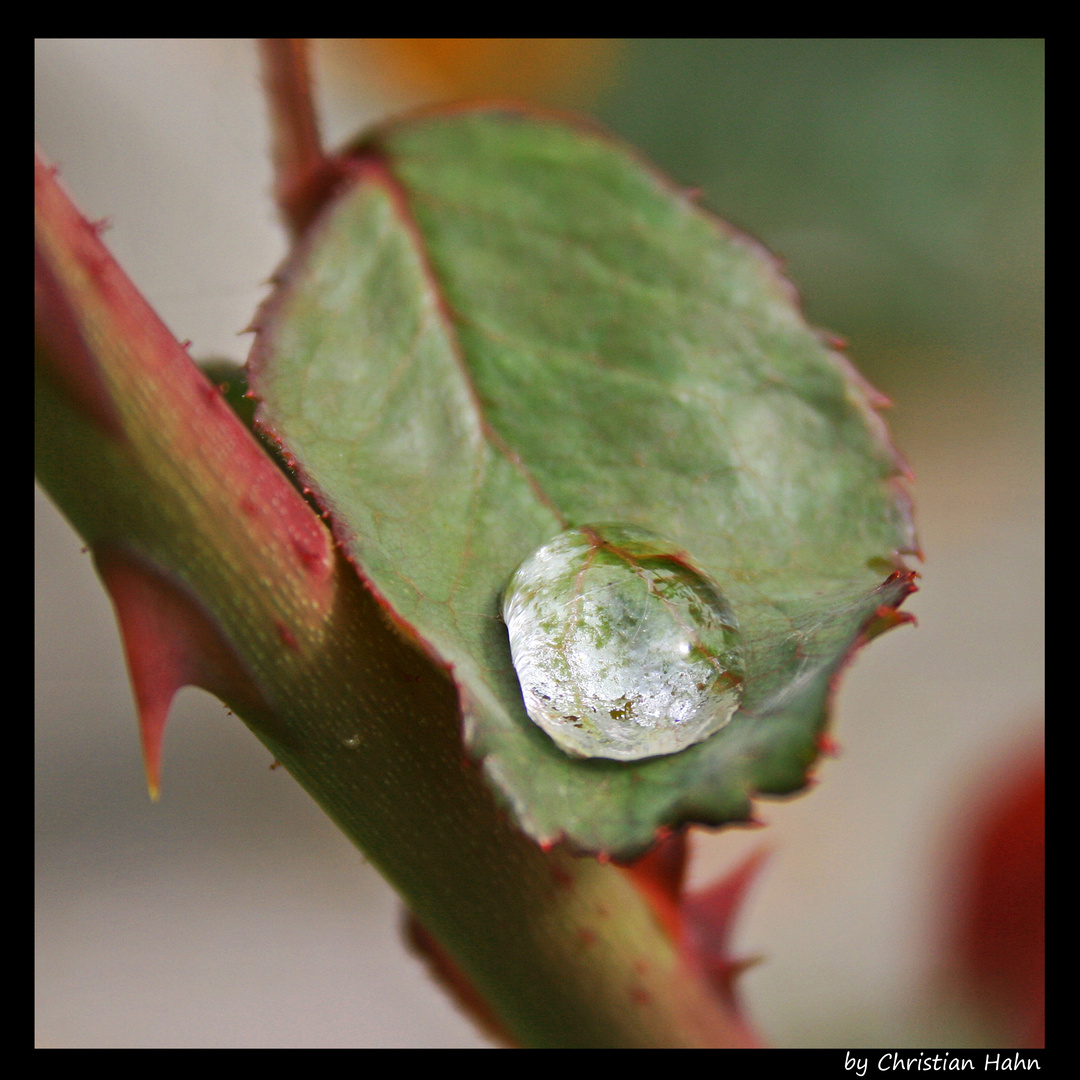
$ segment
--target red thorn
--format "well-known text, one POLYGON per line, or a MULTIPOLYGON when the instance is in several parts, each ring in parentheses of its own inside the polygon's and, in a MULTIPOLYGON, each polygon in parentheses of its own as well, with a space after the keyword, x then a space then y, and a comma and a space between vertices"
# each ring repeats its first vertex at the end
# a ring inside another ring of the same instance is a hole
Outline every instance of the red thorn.
POLYGON ((94 563, 111 597, 119 624, 137 708, 148 789, 154 802, 159 798, 160 762, 163 731, 174 694, 184 685, 197 685, 240 706, 263 707, 257 689, 208 615, 184 589, 155 568, 120 547, 100 543, 93 548, 94 563))
POLYGON ((841 753, 841 749, 838 743, 834 740, 830 734, 823 732, 818 735, 816 742, 818 751, 823 755, 834 758, 838 758, 841 753))
POLYGON ((684 930, 684 949, 701 969, 714 988, 733 1010, 737 1009, 734 991, 735 978, 754 960, 735 960, 729 955, 730 938, 736 918, 747 893, 769 854, 763 847, 752 853, 722 880, 702 891, 684 898, 681 906, 684 930))

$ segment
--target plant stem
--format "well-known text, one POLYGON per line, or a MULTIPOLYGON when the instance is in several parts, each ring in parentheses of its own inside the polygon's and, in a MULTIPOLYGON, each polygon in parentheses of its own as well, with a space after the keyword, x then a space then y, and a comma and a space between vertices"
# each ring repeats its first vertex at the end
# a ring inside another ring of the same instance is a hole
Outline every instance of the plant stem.
POLYGON ((167 331, 62 192, 48 166, 36 164, 36 465, 43 485, 90 547, 114 594, 132 668, 170 638, 136 619, 151 598, 162 625, 187 637, 174 671, 220 695, 390 881, 520 1045, 539 1047, 713 1047, 749 1044, 753 1036, 691 965, 626 872, 560 851, 545 853, 507 820, 463 750, 456 688, 448 673, 398 632, 328 536, 328 532, 167 331))
POLYGON ((312 95, 307 39, 261 39, 259 43, 263 77, 270 117, 272 137, 272 155, 275 172, 275 198, 284 221, 294 239, 300 235, 324 201, 327 192, 336 180, 333 164, 322 151, 318 122, 312 95))

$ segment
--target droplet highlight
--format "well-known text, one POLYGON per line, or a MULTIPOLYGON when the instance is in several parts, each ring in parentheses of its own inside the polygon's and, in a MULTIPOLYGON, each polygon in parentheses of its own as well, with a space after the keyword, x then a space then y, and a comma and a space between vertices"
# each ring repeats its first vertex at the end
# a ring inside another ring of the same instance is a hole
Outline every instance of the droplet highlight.
POLYGON ((670 541, 633 525, 601 524, 570 529, 540 547, 517 568, 503 594, 502 613, 508 629, 512 657, 529 717, 565 752, 576 757, 597 757, 625 761, 676 753, 711 736, 728 722, 741 701, 744 672, 736 617, 718 584, 692 563, 689 556, 670 541))

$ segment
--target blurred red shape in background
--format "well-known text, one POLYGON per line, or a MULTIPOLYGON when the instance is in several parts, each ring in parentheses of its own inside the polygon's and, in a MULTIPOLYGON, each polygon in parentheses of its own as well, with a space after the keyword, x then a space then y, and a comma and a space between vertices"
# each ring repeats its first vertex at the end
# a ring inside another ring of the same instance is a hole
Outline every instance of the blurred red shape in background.
POLYGON ((952 966, 964 992, 1009 1043, 1025 1048, 1045 1046, 1045 761, 1041 751, 1035 759, 1028 757, 1009 767, 983 796, 968 840, 957 865, 959 893, 950 949, 952 966))

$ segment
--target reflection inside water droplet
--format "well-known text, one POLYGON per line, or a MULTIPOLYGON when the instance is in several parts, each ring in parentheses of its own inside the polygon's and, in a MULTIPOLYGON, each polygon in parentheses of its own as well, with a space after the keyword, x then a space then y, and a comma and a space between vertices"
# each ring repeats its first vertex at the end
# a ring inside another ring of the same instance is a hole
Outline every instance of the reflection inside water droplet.
POLYGON ((504 593, 502 611, 508 629, 513 660, 529 716, 566 752, 577 757, 600 757, 626 761, 675 753, 707 738, 726 723, 739 705, 743 681, 743 668, 735 615, 715 582, 688 562, 688 556, 673 544, 639 527, 624 525, 593 525, 568 530, 537 549, 514 573, 504 593))

